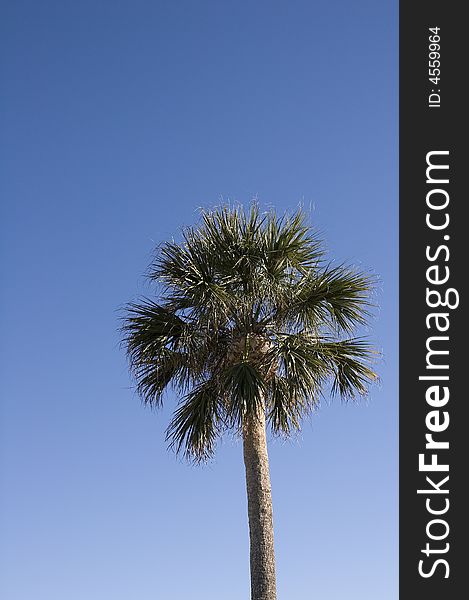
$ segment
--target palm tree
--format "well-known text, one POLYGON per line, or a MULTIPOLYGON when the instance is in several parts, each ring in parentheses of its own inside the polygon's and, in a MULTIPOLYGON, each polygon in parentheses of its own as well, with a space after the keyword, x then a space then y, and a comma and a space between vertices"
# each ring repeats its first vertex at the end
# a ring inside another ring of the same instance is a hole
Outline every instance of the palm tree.
POLYGON ((193 461, 205 461, 213 455, 218 437, 228 429, 242 435, 246 478, 250 540, 251 600, 275 600, 276 587, 271 489, 266 439, 267 424, 274 434, 289 435, 300 427, 301 419, 316 408, 327 384, 332 392, 346 399, 365 394, 369 384, 376 376, 369 366, 373 351, 365 340, 351 337, 355 328, 366 323, 369 313, 369 296, 373 281, 369 276, 344 265, 333 267, 325 262, 322 243, 308 226, 302 210, 280 218, 272 211, 262 214, 256 204, 249 209, 224 207, 202 212, 201 223, 195 228, 184 228, 182 243, 166 242, 158 250, 149 270, 149 278, 159 284, 158 300, 146 299, 127 305, 123 326, 124 340, 137 390, 144 402, 154 406, 161 405, 164 390, 171 384, 179 393, 180 402, 166 432, 170 446, 193 461))

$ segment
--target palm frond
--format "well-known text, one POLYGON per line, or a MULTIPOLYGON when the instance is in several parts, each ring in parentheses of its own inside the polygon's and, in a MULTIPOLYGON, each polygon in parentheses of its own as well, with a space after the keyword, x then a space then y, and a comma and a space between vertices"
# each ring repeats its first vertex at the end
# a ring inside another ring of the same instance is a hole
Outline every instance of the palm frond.
POLYGON ((189 367, 188 357, 185 353, 171 351, 165 348, 159 352, 157 359, 140 359, 132 364, 132 371, 137 383, 136 388, 138 393, 143 400, 145 404, 156 407, 160 405, 162 401, 163 393, 169 384, 178 385, 180 390, 187 388, 190 384, 192 379, 189 367))
POLYGON ((281 433, 288 436, 294 431, 300 429, 300 423, 302 418, 308 410, 307 402, 302 394, 298 393, 298 389, 287 378, 275 375, 271 382, 267 405, 267 419, 271 426, 273 433, 277 434, 281 433))
POLYGON ((291 296, 285 299, 284 306, 279 308, 278 318, 294 324, 316 330, 328 326, 340 331, 351 332, 358 326, 366 324, 371 315, 371 308, 370 295, 374 285, 373 277, 365 273, 355 271, 350 267, 341 265, 336 267, 328 267, 322 271, 314 269, 307 274, 298 285, 289 290, 291 296))
POLYGON ((370 384, 378 379, 377 374, 372 370, 371 365, 376 359, 378 355, 371 347, 367 341, 362 339, 347 339, 347 340, 328 342, 321 344, 321 350, 324 356, 331 361, 334 374, 333 378, 332 393, 340 396, 344 399, 354 398, 358 395, 362 396, 366 395, 370 384))
POLYGON ((131 370, 137 385, 137 391, 146 404, 157 406, 161 403, 163 392, 170 383, 175 384, 183 391, 202 374, 203 368, 201 358, 207 341, 193 324, 182 319, 173 311, 148 299, 143 299, 138 303, 127 304, 122 331, 124 344, 126 348, 131 370), (193 352, 196 346, 199 352, 193 352))
POLYGON ((310 269, 316 266, 322 258, 324 254, 321 240, 315 238, 306 222, 305 214, 299 210, 291 216, 287 215, 279 218, 272 211, 268 216, 262 240, 265 254, 265 266, 267 274, 274 280, 290 277, 296 272, 303 275, 310 269))
POLYGON ((234 364, 228 367, 223 374, 222 384, 226 394, 226 413, 231 423, 235 426, 240 427, 247 419, 259 417, 264 409, 264 394, 266 387, 265 382, 258 369, 247 361, 243 361, 234 364))
POLYGON ((215 449, 216 440, 220 433, 223 425, 221 415, 217 390, 210 380, 197 386, 183 399, 172 420, 167 430, 166 440, 170 442, 170 447, 178 453, 182 451, 187 458, 196 462, 205 461, 212 457, 215 449))

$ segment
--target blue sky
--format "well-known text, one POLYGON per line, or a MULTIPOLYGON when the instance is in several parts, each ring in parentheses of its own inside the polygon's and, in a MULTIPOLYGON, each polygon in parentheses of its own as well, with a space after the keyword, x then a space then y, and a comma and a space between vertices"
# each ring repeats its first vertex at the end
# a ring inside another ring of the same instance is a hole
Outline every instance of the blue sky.
POLYGON ((4 600, 181 600, 249 598, 248 532, 241 445, 226 436, 213 463, 203 468, 190 467, 166 451, 164 433, 175 398, 160 413, 144 409, 130 387, 125 358, 119 348, 117 308, 137 295, 152 292, 142 277, 155 244, 175 235, 182 225, 196 222, 198 206, 209 207, 229 199, 247 204, 253 197, 281 212, 302 203, 311 210, 311 222, 322 232, 332 258, 372 270, 381 277, 376 316, 368 333, 385 355, 378 367, 382 382, 360 406, 326 405, 305 424, 297 441, 270 443, 279 599, 390 600, 397 594, 397 1, 345 0, 274 2, 52 1, 8 0, 2 3, 1 196, 1 379, 1 593, 4 600))

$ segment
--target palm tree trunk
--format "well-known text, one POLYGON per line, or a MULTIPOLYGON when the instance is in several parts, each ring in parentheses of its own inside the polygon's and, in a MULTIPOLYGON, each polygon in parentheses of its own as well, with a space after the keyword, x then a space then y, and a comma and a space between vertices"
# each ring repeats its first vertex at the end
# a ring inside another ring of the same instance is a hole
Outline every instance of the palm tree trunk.
POLYGON ((266 438, 266 428, 265 417, 257 419, 251 419, 243 428, 243 445, 248 504, 248 511, 250 538, 251 599, 252 600, 276 600, 276 582, 271 488, 266 438))

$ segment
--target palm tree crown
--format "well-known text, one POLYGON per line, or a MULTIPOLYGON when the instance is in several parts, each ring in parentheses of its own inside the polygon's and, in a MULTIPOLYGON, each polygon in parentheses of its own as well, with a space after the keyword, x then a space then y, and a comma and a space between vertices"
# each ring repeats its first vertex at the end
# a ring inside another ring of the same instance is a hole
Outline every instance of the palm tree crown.
POLYGON ((264 415, 273 432, 287 434, 299 428, 302 417, 317 406, 324 386, 330 385, 332 393, 346 399, 365 394, 369 383, 377 377, 370 367, 373 352, 367 341, 352 336, 357 326, 365 324, 369 315, 372 280, 370 276, 345 265, 332 266, 326 262, 322 243, 308 225, 303 210, 279 218, 273 211, 262 213, 256 204, 249 209, 224 207, 202 212, 201 223, 195 228, 185 228, 182 243, 166 242, 160 247, 150 267, 149 277, 160 285, 158 301, 146 299, 128 305, 123 327, 124 340, 138 392, 147 404, 158 406, 168 385, 174 385, 182 399, 167 430, 167 438, 173 448, 198 462, 212 456, 218 436, 229 428, 240 430, 250 419, 264 415))

